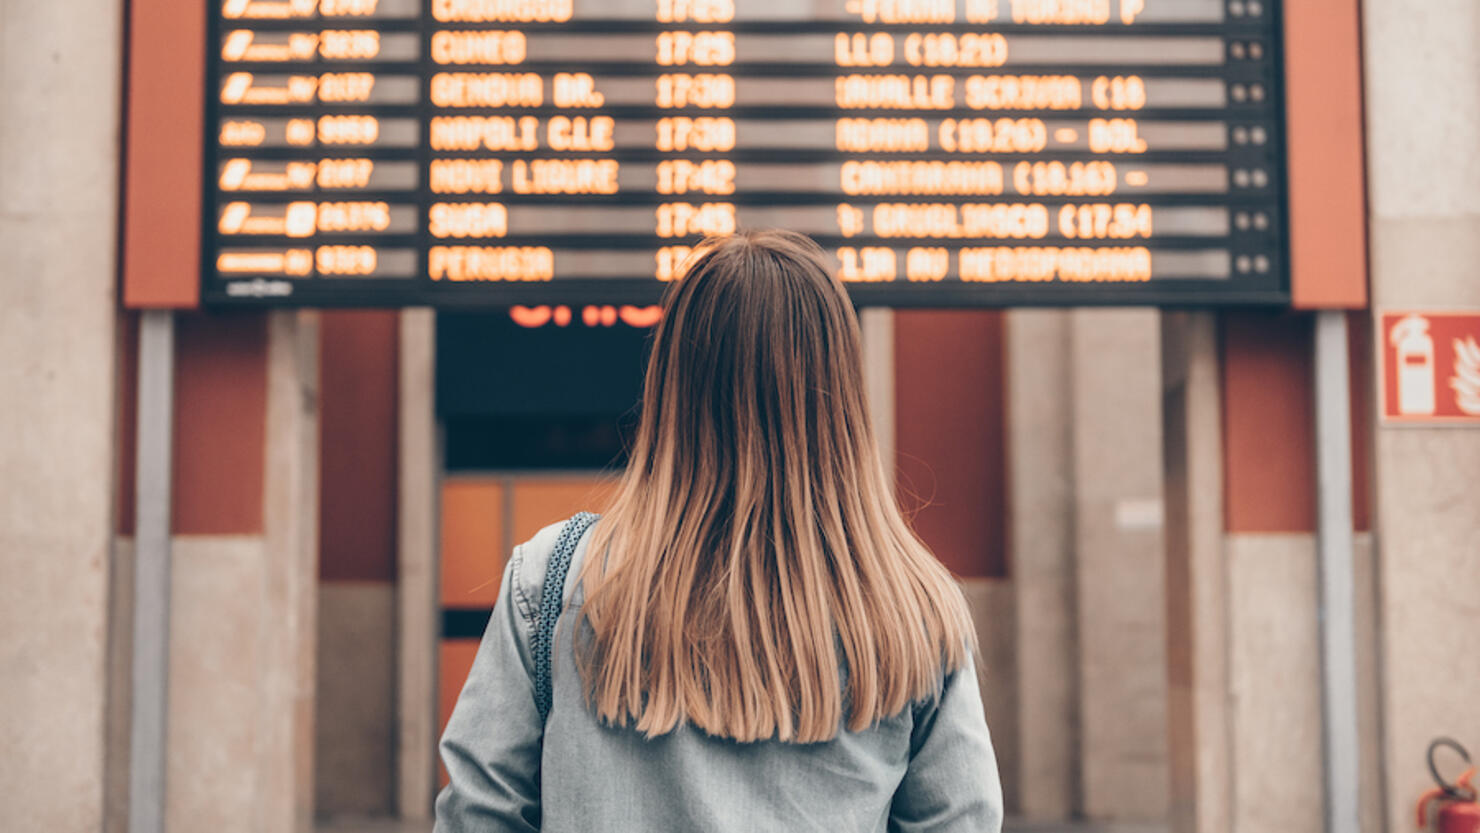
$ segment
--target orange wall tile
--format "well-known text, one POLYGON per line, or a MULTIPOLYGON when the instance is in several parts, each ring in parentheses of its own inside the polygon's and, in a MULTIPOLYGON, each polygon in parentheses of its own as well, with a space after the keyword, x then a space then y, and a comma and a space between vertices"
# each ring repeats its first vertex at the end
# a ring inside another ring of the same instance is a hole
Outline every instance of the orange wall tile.
POLYGON ((509 555, 504 533, 505 491, 501 481, 496 479, 458 478, 443 481, 441 499, 441 604, 446 607, 492 607, 497 599, 503 569, 509 555))
POLYGON ((601 512, 614 493, 615 481, 595 478, 532 478, 518 480, 514 487, 512 535, 514 545, 528 540, 542 528, 570 517, 580 511, 601 512))

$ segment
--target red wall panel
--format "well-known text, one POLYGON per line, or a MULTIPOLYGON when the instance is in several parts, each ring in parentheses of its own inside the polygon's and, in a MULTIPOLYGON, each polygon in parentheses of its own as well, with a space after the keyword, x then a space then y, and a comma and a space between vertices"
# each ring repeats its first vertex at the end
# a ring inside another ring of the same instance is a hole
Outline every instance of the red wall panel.
POLYGON ((914 510, 914 528, 946 566, 963 577, 1003 577, 1007 575, 1006 539, 1005 373, 1002 312, 993 310, 901 311, 895 313, 895 351, 896 453, 900 499, 907 511, 914 510))
POLYGON ((393 581, 395 577, 399 319, 396 311, 327 311, 321 314, 320 417, 320 576, 325 581, 393 581))
MULTIPOLYGON (((173 467, 172 530, 177 534, 220 535, 261 533, 263 526, 267 381, 267 332, 264 312, 221 314, 181 314, 176 317, 173 467)), ((121 349, 120 400, 119 532, 131 536, 134 528, 135 443, 137 396, 137 321, 128 315, 121 349)))
MULTIPOLYGON (((1313 320, 1307 315, 1272 312, 1227 312, 1222 319, 1222 356, 1225 476, 1225 520, 1229 532, 1314 532, 1316 525, 1316 488, 1313 397, 1313 320)), ((1369 529, 1370 430, 1370 356, 1368 326, 1354 320, 1350 341, 1354 527, 1359 530, 1369 529)))

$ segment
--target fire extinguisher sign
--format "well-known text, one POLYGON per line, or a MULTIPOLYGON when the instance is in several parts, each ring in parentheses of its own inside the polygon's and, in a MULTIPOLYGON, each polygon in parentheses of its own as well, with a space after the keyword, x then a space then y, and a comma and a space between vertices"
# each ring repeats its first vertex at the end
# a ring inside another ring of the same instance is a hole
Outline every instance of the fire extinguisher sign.
POLYGON ((1385 421, 1397 423, 1440 423, 1480 425, 1480 312, 1462 313, 1440 312, 1385 312, 1382 316, 1383 416, 1385 421))

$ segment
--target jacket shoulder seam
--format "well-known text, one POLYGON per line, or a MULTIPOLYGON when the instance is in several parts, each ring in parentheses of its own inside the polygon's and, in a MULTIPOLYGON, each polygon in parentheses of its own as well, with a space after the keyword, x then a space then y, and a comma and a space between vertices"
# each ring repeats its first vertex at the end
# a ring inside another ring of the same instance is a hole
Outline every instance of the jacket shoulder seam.
POLYGON ((535 614, 535 608, 526 590, 523 578, 523 572, 526 553, 526 546, 522 544, 516 547, 512 561, 510 578, 516 603, 520 614, 526 623, 532 624, 535 614))

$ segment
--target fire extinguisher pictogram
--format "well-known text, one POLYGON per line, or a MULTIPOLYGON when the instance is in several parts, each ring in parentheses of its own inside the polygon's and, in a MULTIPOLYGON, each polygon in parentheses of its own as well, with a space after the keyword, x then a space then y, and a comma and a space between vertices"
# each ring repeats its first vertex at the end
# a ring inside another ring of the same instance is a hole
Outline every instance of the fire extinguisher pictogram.
POLYGON ((1471 761, 1466 749, 1455 740, 1448 738, 1439 738, 1430 743, 1427 752, 1427 759, 1430 772, 1437 786, 1423 795, 1418 802, 1416 819, 1419 830, 1434 833, 1480 833, 1480 805, 1477 801, 1477 791, 1473 784, 1477 769, 1471 765, 1451 784, 1439 774, 1434 758, 1436 750, 1442 746, 1456 751, 1467 765, 1471 761))
POLYGON ((1415 314, 1406 316, 1391 329, 1390 338, 1395 355, 1396 381, 1398 396, 1398 411, 1404 415, 1433 415, 1436 409, 1436 383, 1433 340, 1429 333, 1430 323, 1425 317, 1415 314))

